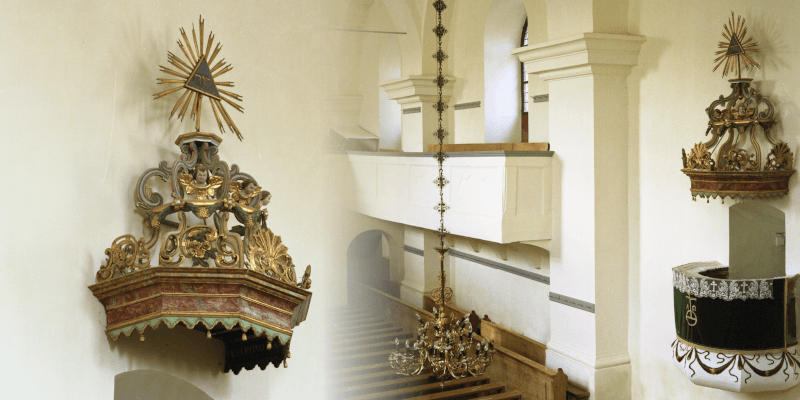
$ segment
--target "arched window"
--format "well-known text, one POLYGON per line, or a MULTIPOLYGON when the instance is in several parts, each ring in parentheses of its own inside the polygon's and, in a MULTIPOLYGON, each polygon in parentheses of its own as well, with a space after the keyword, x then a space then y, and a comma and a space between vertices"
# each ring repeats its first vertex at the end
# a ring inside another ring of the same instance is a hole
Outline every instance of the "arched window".
MULTIPOLYGON (((522 95, 521 103, 522 107, 521 130, 521 142, 525 143, 528 142, 528 110, 529 106, 528 101, 529 101, 528 88, 528 75, 526 69, 525 64, 521 62, 521 97, 522 95)), ((526 19, 522 29, 521 38, 521 47, 528 46, 528 20, 526 19)))

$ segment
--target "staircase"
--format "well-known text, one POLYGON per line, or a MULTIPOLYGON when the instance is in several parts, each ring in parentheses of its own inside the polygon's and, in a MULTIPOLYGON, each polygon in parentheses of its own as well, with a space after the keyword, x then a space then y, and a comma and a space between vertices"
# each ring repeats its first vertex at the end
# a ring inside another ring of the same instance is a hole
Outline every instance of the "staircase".
POLYGON ((341 369, 337 370, 330 379, 329 395, 331 399, 366 400, 410 399, 423 400, 451 400, 464 399, 507 400, 522 399, 522 393, 515 391, 507 391, 504 383, 492 382, 485 376, 470 377, 442 382, 432 379, 425 372, 415 377, 408 377, 396 374, 389 364, 389 354, 395 350, 395 337, 402 342, 412 338, 412 333, 406 329, 395 326, 384 317, 377 316, 363 309, 353 308, 343 308, 334 313, 331 333, 341 346, 333 351, 332 358, 341 369))

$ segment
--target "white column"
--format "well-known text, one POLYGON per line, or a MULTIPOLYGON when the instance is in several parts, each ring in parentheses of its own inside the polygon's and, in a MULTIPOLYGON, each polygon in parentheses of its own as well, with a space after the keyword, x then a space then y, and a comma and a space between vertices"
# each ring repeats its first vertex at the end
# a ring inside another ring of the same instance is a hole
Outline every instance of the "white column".
MULTIPOLYGON (((427 151, 427 146, 438 143, 433 135, 438 126, 438 115, 433 106, 438 100, 438 88, 434 82, 435 76, 420 76, 414 75, 385 82, 380 85, 386 92, 389 99, 397 101, 401 106, 403 114, 401 119, 402 129, 402 151, 407 152, 422 152, 427 151)), ((447 77, 449 83, 443 87, 443 99, 446 103, 450 99, 455 78, 447 77)))
POLYGON ((636 63, 643 36, 586 33, 523 48, 516 52, 531 74, 536 74, 549 85, 549 140, 555 153, 553 161, 553 237, 551 245, 550 326, 551 338, 548 344, 547 365, 553 368, 563 368, 571 381, 589 389, 594 399, 630 399, 631 373, 628 340, 628 167, 628 98, 627 77, 636 63))

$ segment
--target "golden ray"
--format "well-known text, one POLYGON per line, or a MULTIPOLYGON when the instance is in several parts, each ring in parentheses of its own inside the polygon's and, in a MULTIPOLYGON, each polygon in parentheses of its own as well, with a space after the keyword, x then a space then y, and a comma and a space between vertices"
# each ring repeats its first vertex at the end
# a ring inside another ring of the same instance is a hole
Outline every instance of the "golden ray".
POLYGON ((221 99, 229 104, 233 107, 238 111, 243 113, 243 108, 237 104, 236 104, 229 100, 225 97, 220 97, 221 99))
POLYGON ((218 62, 214 67, 210 69, 210 72, 214 73, 213 72, 215 71, 224 64, 225 59, 224 58, 218 62))
POLYGON ((207 46, 204 54, 205 54, 207 57, 210 52, 214 38, 213 31, 209 34, 209 36, 207 46))
POLYGON ((233 125, 231 125, 232 122, 229 116, 218 99, 213 99, 215 104, 221 115, 223 119, 229 128, 233 125))
POLYGON ((200 15, 199 28, 200 43, 199 50, 201 59, 205 53, 203 53, 204 27, 204 21, 200 15))
POLYGON ((169 119, 173 118, 172 117, 183 101, 187 96, 189 93, 188 89, 187 91, 184 92, 184 93, 176 103, 171 112, 170 115, 169 119))
POLYGON ((200 130, 200 121, 202 106, 202 95, 198 93, 197 100, 198 98, 196 109, 195 129, 198 133, 200 130))
POLYGON ((730 73, 735 73, 741 80, 742 70, 749 70, 754 66, 760 69, 760 65, 747 53, 752 52, 758 52, 757 43, 751 38, 746 38, 748 31, 746 24, 746 19, 731 12, 731 15, 723 26, 722 36, 728 42, 718 42, 718 51, 714 52, 715 56, 713 62, 715 65, 712 72, 717 70, 724 62, 723 73, 723 77, 730 73))
POLYGON ((760 65, 748 55, 745 53, 741 55, 746 58, 750 63, 760 68, 760 65))
POLYGON ((221 70, 212 76, 212 78, 215 78, 233 69, 234 68, 229 65, 226 66, 221 70))
POLYGON ((193 60, 190 56, 183 44, 179 39, 177 42, 179 46, 179 47, 182 51, 187 59, 188 60, 189 60, 196 64, 196 61, 191 61, 193 60))
POLYGON ((219 128, 222 133, 224 133, 224 128, 221 122, 215 106, 215 104, 212 98, 208 97, 209 101, 210 104, 219 128))
POLYGON ((192 67, 191 67, 181 60, 173 55, 172 53, 168 53, 168 61, 173 65, 179 68, 183 71, 184 71, 188 74, 191 74, 191 71, 192 67))
POLYGON ((178 88, 173 88, 154 94, 155 98, 156 99, 160 98, 175 92, 179 90, 183 89, 183 87, 176 87, 178 88))
POLYGON ((184 84, 186 81, 187 80, 169 79, 158 78, 156 79, 160 82, 157 84, 184 84))
POLYGON ((197 93, 192 104, 192 106, 190 114, 190 119, 195 119, 197 108, 198 101, 201 96, 201 94, 197 93))
POLYGON ((241 141, 242 137, 241 134, 236 126, 233 122, 232 120, 225 109, 219 101, 220 100, 216 100, 218 108, 221 110, 229 124, 229 126, 234 132, 241 141))
POLYGON ((222 47, 223 46, 219 43, 217 43, 216 47, 210 58, 207 60, 208 64, 212 64, 215 58, 221 49, 222 47))
POLYGON ((185 75, 178 72, 172 70, 163 66, 158 66, 162 69, 159 71, 186 79, 190 78, 189 77, 188 75, 185 75))
POLYGON ((242 99, 240 95, 231 92, 225 91, 227 90, 218 89, 218 92, 226 95, 237 100, 241 101, 242 99))
POLYGON ((194 91, 190 91, 190 93, 189 97, 185 103, 178 116, 181 120, 182 122, 185 115, 187 108, 191 102, 192 104, 195 93, 194 91))
POLYGON ((154 98, 160 98, 181 90, 183 93, 174 105, 170 113, 170 119, 177 114, 177 118, 182 121, 188 114, 194 121, 194 129, 199 132, 204 97, 208 97, 214 117, 221 132, 224 133, 226 126, 242 141, 242 136, 223 104, 223 101, 242 113, 244 108, 230 100, 243 101, 242 96, 232 92, 220 89, 220 87, 234 87, 233 82, 229 81, 216 83, 215 78, 234 69, 230 63, 226 63, 224 58, 214 65, 214 61, 222 49, 222 43, 216 42, 214 33, 210 31, 206 38, 204 19, 200 15, 198 29, 192 23, 192 36, 191 41, 184 28, 179 28, 180 38, 176 41, 184 56, 185 60, 168 51, 167 58, 169 63, 174 69, 159 65, 160 71, 179 78, 157 78, 158 84, 163 85, 180 85, 154 94, 154 98))
POLYGON ((195 32, 194 25, 192 25, 192 30, 193 40, 197 56, 197 57, 199 61, 202 57, 202 55, 200 52, 200 47, 198 46, 197 37, 196 33, 195 32))
POLYGON ((180 32, 185 42, 191 56, 191 60, 195 65, 198 61, 195 56, 190 42, 183 28, 180 28, 180 32))

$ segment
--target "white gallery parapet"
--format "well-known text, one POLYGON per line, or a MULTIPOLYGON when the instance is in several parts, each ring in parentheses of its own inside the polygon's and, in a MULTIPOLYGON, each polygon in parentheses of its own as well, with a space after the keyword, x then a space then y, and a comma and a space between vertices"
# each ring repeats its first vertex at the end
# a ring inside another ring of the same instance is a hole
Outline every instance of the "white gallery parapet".
MULTIPOLYGON (((447 153, 448 157, 444 164, 443 173, 450 182, 444 189, 445 202, 451 207, 446 215, 448 231, 455 235, 500 243, 550 240, 552 236, 552 151, 477 151, 447 153)), ((348 208, 367 216, 427 229, 437 230, 440 217, 433 207, 438 203, 438 193, 431 189, 438 174, 438 167, 432 153, 388 152, 348 152, 352 177, 352 199, 348 208)))

